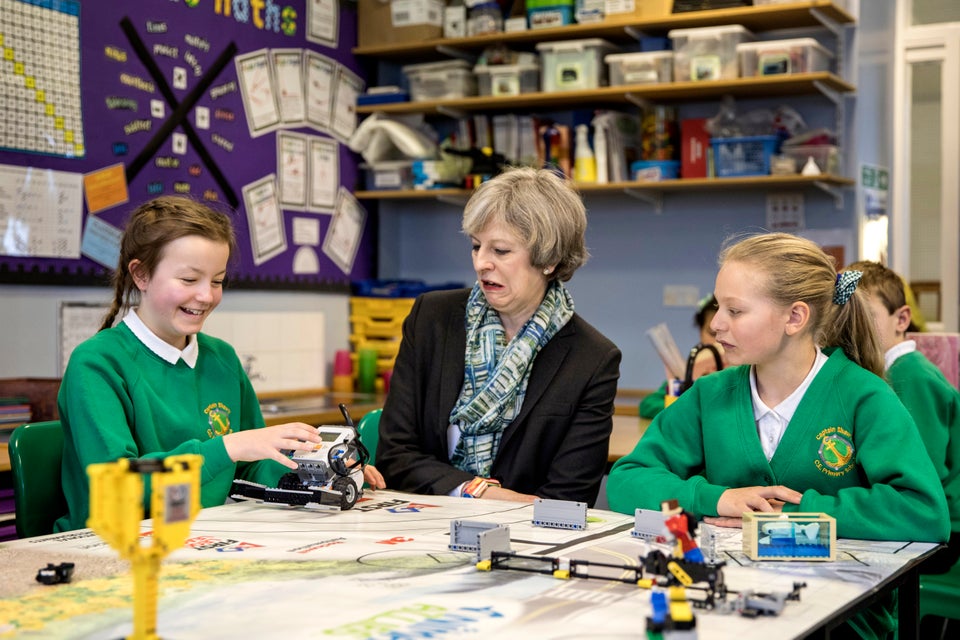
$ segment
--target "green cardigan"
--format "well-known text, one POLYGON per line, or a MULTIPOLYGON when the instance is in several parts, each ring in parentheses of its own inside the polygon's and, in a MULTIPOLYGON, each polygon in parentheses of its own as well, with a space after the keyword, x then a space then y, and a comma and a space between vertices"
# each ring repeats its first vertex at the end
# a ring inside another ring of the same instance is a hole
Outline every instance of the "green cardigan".
POLYGON ((896 393, 913 418, 943 486, 945 492, 951 519, 951 531, 960 531, 960 392, 949 383, 941 371, 918 350, 903 355, 896 359, 887 372, 887 378, 896 393))
POLYGON ((748 366, 730 368, 701 378, 666 411, 658 414, 632 453, 616 462, 607 478, 608 503, 616 511, 632 514, 635 508, 658 509, 662 500, 673 499, 697 517, 717 515, 717 503, 725 489, 758 485, 784 485, 803 494, 800 505, 784 505, 784 511, 825 512, 837 518, 838 535, 851 538, 942 542, 949 536, 949 519, 943 489, 913 421, 890 387, 880 378, 851 362, 840 349, 834 349, 801 401, 772 459, 768 462, 762 450, 753 414, 748 366))
MULTIPOLYGON (((85 468, 90 464, 139 457, 159 458, 179 454, 201 454, 204 460, 201 475, 201 503, 204 508, 225 503, 235 476, 274 486, 287 469, 274 461, 235 463, 229 459, 221 435, 264 426, 257 396, 233 348, 224 341, 198 333, 199 357, 193 370, 181 360, 172 365, 148 349, 124 323, 96 334, 73 351, 59 391, 58 405, 65 436, 62 483, 70 512, 54 524, 57 532, 85 527, 89 512, 89 483, 85 468)), ((148 514, 149 488, 145 490, 144 513, 148 514)))

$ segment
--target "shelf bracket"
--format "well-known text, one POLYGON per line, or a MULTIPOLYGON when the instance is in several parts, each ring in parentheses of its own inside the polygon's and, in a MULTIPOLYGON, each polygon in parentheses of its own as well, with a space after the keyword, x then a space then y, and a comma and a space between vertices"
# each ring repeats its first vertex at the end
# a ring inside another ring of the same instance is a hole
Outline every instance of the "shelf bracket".
POLYGON ((841 23, 828 17, 822 10, 815 8, 811 8, 810 13, 813 17, 836 36, 839 37, 843 36, 844 27, 841 23))
POLYGON ((626 100, 635 106, 641 109, 647 109, 653 105, 649 99, 637 94, 628 92, 624 96, 626 100))
POLYGON ((438 195, 435 201, 462 209, 466 204, 469 198, 468 196, 460 196, 438 195))
POLYGON ((628 188, 624 188, 624 193, 636 199, 651 205, 654 209, 655 213, 661 214, 663 210, 663 192, 651 192, 644 190, 628 188))
POLYGON ((447 45, 436 45, 436 51, 441 54, 451 58, 456 58, 468 61, 472 64, 476 63, 477 56, 468 51, 447 45))
POLYGON ((834 199, 835 208, 839 210, 843 208, 844 197, 842 189, 838 187, 822 181, 814 181, 813 185, 823 191, 834 199))
POLYGON ((814 84, 818 91, 828 99, 836 106, 841 105, 843 98, 843 93, 829 87, 824 83, 820 81, 815 81, 814 84))
POLYGON ((436 108, 437 113, 455 119, 461 119, 467 117, 467 115, 464 111, 442 105, 438 105, 436 108))
POLYGON ((625 26, 624 29, 625 34, 631 38, 639 42, 642 37, 644 37, 644 31, 632 26, 625 26))

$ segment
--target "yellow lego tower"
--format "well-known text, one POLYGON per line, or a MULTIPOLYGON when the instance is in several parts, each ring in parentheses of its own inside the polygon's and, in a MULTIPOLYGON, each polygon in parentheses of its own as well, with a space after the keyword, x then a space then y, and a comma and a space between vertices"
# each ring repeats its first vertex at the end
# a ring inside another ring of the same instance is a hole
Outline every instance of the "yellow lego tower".
POLYGON ((121 459, 113 463, 94 464, 88 467, 90 482, 90 516, 86 524, 131 563, 134 579, 134 627, 131 640, 152 640, 160 637, 156 634, 158 583, 161 559, 184 544, 190 533, 190 527, 200 508, 199 484, 202 455, 188 454, 156 459, 121 459), (149 546, 140 542, 140 523, 142 519, 145 476, 149 476, 150 490, 150 511, 153 521, 153 531, 149 546))

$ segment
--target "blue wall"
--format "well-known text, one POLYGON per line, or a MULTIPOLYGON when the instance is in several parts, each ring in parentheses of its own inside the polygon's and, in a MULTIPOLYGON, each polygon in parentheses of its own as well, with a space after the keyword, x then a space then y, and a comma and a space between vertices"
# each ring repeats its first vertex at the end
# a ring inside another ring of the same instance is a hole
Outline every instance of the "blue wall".
MULTIPOLYGON (((666 195, 662 214, 656 214, 651 206, 623 194, 588 195, 585 199, 589 214, 588 245, 593 257, 569 282, 578 312, 623 349, 620 388, 654 389, 662 382, 665 372, 644 331, 661 322, 667 322, 682 352, 697 341, 692 307, 664 307, 661 298, 664 284, 697 285, 702 296, 712 291, 716 270, 716 256, 726 238, 733 234, 760 231, 766 223, 766 191, 714 191, 666 195)), ((846 76, 857 88, 856 95, 845 100, 845 175, 857 176, 860 162, 891 166, 892 112, 892 65, 894 57, 894 0, 874 0, 864 5, 845 57, 852 64, 846 76)), ((393 202, 379 202, 378 276, 385 278, 415 278, 431 282, 474 281, 468 240, 459 233, 461 207, 433 201, 393 202)), ((837 209, 832 197, 813 189, 804 191, 807 229, 858 229, 856 190, 846 190, 842 209, 837 209)), ((802 114, 810 127, 835 127, 836 113, 830 102, 820 96, 761 101, 742 101, 737 104, 742 109, 790 104, 802 114)), ((716 111, 717 101, 681 105, 680 117, 709 117, 716 111)))
MULTIPOLYGON (((662 214, 656 214, 651 206, 624 195, 586 196, 589 220, 587 239, 592 258, 568 283, 579 313, 622 348, 621 388, 656 388, 664 378, 663 368, 644 331, 661 322, 667 322, 682 351, 697 342, 692 307, 663 307, 661 290, 665 284, 697 285, 702 296, 713 290, 717 255, 725 239, 732 234, 761 230, 765 223, 765 192, 714 192, 668 196, 662 214)), ((461 210, 449 204, 428 201, 415 204, 380 203, 379 270, 381 277, 422 279, 432 283, 456 280, 472 283, 475 278, 471 264, 469 240, 459 232, 461 210)), ((849 199, 845 211, 836 210, 833 200, 820 192, 808 191, 805 198, 808 228, 848 227, 853 223, 849 199)))

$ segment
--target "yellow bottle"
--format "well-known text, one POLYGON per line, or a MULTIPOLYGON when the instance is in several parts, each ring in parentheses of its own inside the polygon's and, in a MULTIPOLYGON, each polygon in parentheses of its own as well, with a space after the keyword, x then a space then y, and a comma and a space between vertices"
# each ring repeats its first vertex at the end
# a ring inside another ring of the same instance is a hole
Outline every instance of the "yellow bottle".
POLYGON ((589 145, 588 132, 588 125, 584 124, 576 125, 575 159, 574 168, 574 181, 581 183, 595 183, 597 180, 597 170, 596 159, 592 150, 589 145))

